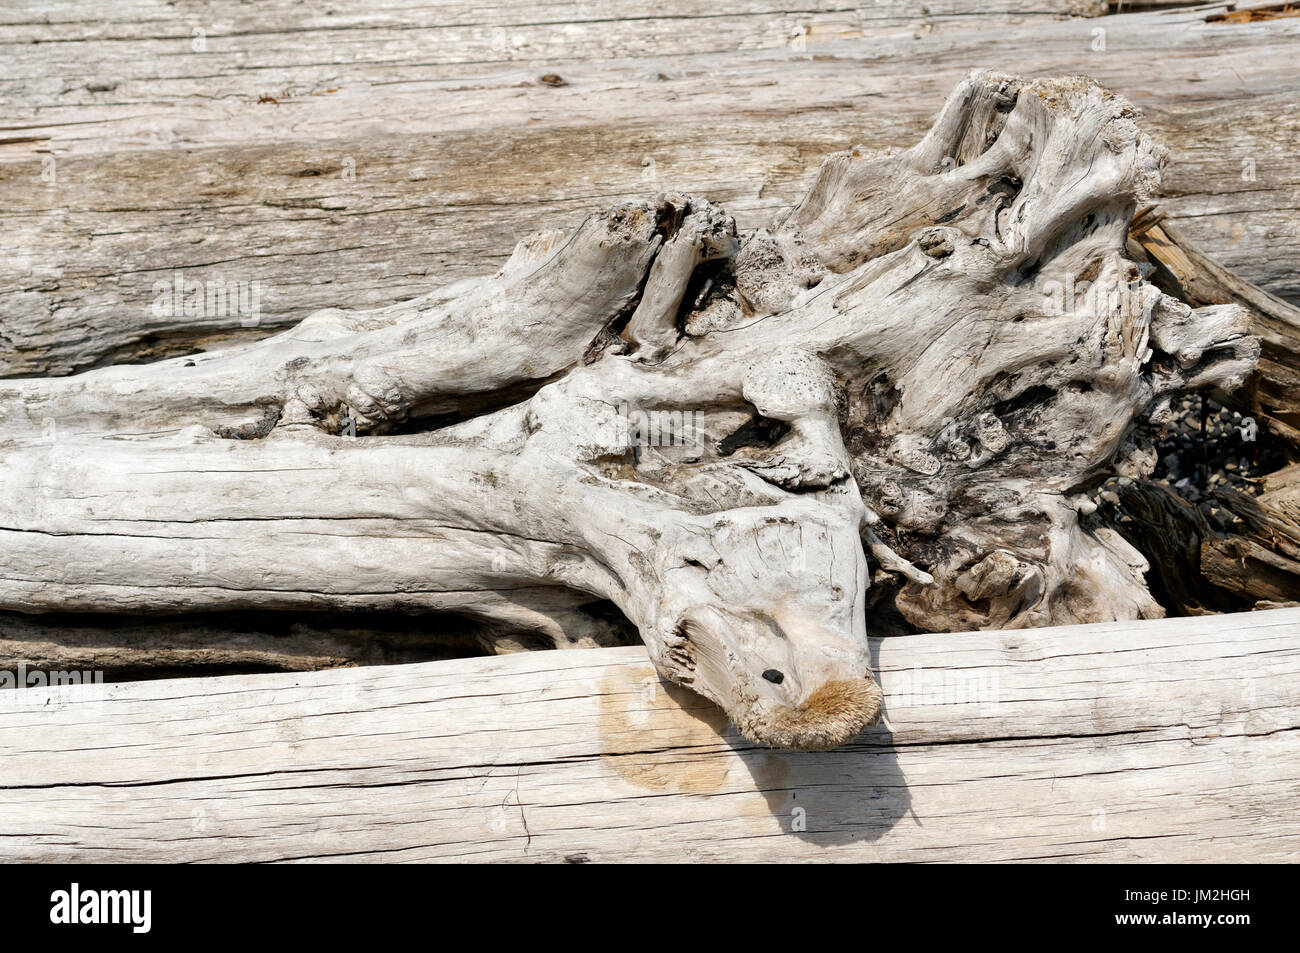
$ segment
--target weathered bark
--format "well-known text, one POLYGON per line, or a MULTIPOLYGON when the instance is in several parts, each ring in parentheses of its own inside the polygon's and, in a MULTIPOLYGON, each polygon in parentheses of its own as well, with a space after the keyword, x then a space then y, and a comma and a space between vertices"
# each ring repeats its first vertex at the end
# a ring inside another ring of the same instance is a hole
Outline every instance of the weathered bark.
POLYGON ((1258 608, 1294 604, 1300 601, 1300 465, 1293 465, 1264 478, 1262 494, 1253 498, 1225 488, 1216 491, 1215 499, 1237 518, 1240 528, 1233 536, 1207 538, 1201 545, 1201 561, 1204 573, 1215 585, 1234 592, 1258 608))
POLYGON ((699 198, 671 194, 597 214, 571 235, 528 239, 497 276, 377 312, 328 311, 264 342, 145 366, 117 366, 70 378, 0 383, 6 446, 0 469, 1 608, 114 612, 332 608, 458 611, 511 624, 563 628, 562 613, 594 598, 611 600, 638 629, 659 672, 720 704, 748 737, 785 747, 823 748, 848 740, 880 713, 867 652, 866 590, 871 580, 901 585, 895 604, 914 625, 927 629, 1004 628, 1161 615, 1143 582, 1144 559, 1116 533, 1080 526, 1086 490, 1114 465, 1136 466, 1123 443, 1133 420, 1182 390, 1239 385, 1259 356, 1244 309, 1232 304, 1193 309, 1150 285, 1124 250, 1133 212, 1157 192, 1166 154, 1137 128, 1130 105, 1084 79, 1032 81, 981 72, 959 86, 924 141, 902 153, 833 155, 802 202, 768 228, 741 237, 724 211, 699 198), (691 444, 645 438, 664 420, 691 444), (1074 298, 1075 279, 1102 292, 1074 298))
POLYGON ((572 593, 533 592, 532 603, 547 611, 515 622, 483 612, 476 617, 447 613, 368 612, 364 614, 293 612, 216 613, 195 615, 47 614, 0 613, 0 659, 5 670, 98 672, 108 681, 181 676, 223 675, 252 672, 305 671, 357 665, 381 665, 560 648, 589 648, 638 644, 637 632, 606 602, 573 605, 572 593))

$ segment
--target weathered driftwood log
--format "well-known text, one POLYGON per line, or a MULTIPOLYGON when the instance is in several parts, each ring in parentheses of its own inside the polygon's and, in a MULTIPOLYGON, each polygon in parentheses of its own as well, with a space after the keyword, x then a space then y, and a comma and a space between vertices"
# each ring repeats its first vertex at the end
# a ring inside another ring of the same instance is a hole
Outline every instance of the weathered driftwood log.
POLYGON ((1293 862, 1300 857, 1300 609, 1245 614, 1004 632, 913 635, 870 640, 889 720, 838 751, 800 754, 754 746, 728 728, 719 710, 688 692, 661 683, 640 647, 314 672, 0 692, 0 748, 16 768, 0 788, 0 822, 8 861, 142 862, 407 861, 994 861, 1293 862))
POLYGON ((502 263, 517 237, 550 227, 570 228, 601 194, 623 202, 668 188, 710 196, 750 231, 797 202, 822 157, 851 143, 912 146, 969 64, 1013 63, 1028 76, 1086 74, 1127 95, 1144 111, 1143 127, 1178 156, 1167 172, 1162 208, 1218 261, 1288 301, 1300 302, 1294 249, 1300 245, 1300 171, 1293 159, 1300 128, 1294 19, 1225 22, 1223 5, 1158 10, 1101 0, 874 0, 867 2, 752 0, 717 11, 696 0, 660 0, 653 12, 623 0, 488 5, 457 0, 373 0, 346 13, 289 0, 119 0, 29 0, 0 11, 0 55, 10 67, 0 79, 7 128, 0 140, 0 226, 10 254, 0 257, 0 376, 62 375, 111 363, 140 362, 265 336, 329 306, 378 307, 423 294, 431 283, 488 274, 502 263), (155 286, 179 279, 207 285, 243 283, 248 309, 162 309, 155 286))
POLYGON ((961 84, 918 146, 878 156, 859 148, 829 158, 807 196, 783 219, 741 239, 724 211, 697 197, 670 195, 596 214, 570 235, 544 234, 523 242, 499 274, 375 312, 323 311, 287 333, 234 349, 56 379, 0 383, 7 447, 0 469, 5 564, 0 608, 115 612, 327 608, 445 610, 554 631, 580 603, 608 599, 637 627, 659 672, 720 704, 748 737, 787 747, 828 748, 853 736, 880 713, 867 653, 867 586, 897 587, 896 606, 918 628, 949 630, 1160 616, 1143 580, 1144 559, 1115 533, 1080 527, 1085 490, 1113 466, 1143 466, 1124 444, 1132 420, 1181 390, 1235 386, 1255 367, 1259 346, 1239 305, 1192 308, 1149 285, 1125 250, 1132 213, 1158 190, 1165 153, 1140 131, 1126 102, 1084 79, 1029 81, 983 72, 961 84))

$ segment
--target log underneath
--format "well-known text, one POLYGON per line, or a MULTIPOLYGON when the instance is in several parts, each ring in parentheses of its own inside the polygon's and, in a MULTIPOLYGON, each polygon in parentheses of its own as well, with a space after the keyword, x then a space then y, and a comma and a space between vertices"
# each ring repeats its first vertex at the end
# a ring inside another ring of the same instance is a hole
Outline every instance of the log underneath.
POLYGON ((0 788, 0 820, 10 861, 587 860, 1100 861, 1296 861, 1300 852, 1300 608, 1246 614, 1002 632, 905 636, 873 641, 889 721, 834 752, 798 753, 757 748, 730 730, 722 713, 695 695, 661 683, 639 647, 538 653, 391 667, 4 692, 0 700, 0 750, 24 771, 0 788))

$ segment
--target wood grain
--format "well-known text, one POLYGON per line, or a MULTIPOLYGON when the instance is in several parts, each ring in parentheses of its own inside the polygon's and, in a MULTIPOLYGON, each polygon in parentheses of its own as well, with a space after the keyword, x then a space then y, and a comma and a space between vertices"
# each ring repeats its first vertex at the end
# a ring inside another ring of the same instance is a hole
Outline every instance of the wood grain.
POLYGON ((928 126, 947 91, 973 67, 1011 68, 1023 75, 1089 74, 1147 110, 1143 126, 1171 147, 1167 211, 1210 256, 1276 295, 1300 301, 1295 255, 1300 243, 1300 173, 1292 159, 1300 118, 1294 109, 1300 21, 1206 22, 1224 6, 1093 17, 1105 4, 1067 0, 1000 0, 975 12, 963 3, 890 0, 853 9, 819 1, 792 12, 763 0, 730 4, 724 13, 698 2, 529 5, 525 14, 460 2, 370 4, 359 14, 305 10, 300 4, 136 0, 111 7, 69 0, 2 12, 0 91, 9 117, 0 135, 0 224, 10 241, 0 267, 0 375, 60 374, 122 360, 145 360, 268 333, 325 306, 372 307, 410 298, 444 282, 492 271, 527 231, 575 225, 587 209, 674 188, 710 197, 752 228, 794 203, 826 154, 859 143, 878 150, 909 145, 928 126), (257 281, 265 289, 256 323, 215 315, 156 317, 154 283, 179 275, 194 280, 257 281))
POLYGON ((705 861, 1291 861, 1300 857, 1300 609, 1240 615, 1018 631, 896 637, 872 643, 889 719, 837 752, 795 753, 757 748, 726 729, 722 713, 657 681, 641 649, 538 653, 377 668, 13 691, 0 695, 0 750, 10 768, 0 789, 0 831, 10 861, 705 861))

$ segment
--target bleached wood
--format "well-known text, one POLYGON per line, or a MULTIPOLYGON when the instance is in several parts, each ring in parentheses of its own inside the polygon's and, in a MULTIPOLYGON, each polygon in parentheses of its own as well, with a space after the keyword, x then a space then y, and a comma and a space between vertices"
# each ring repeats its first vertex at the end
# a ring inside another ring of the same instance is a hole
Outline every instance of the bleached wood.
POLYGON ((675 192, 595 213, 569 235, 548 232, 523 241, 498 274, 378 311, 329 310, 267 340, 170 361, 0 384, 8 452, 0 463, 0 510, 7 553, 0 607, 14 611, 157 612, 326 608, 455 612, 564 632, 560 614, 594 598, 613 602, 640 632, 662 674, 720 704, 749 737, 787 747, 830 748, 875 719, 880 703, 866 661, 867 588, 883 588, 911 624, 930 631, 1161 616, 1143 581, 1146 561, 1116 533, 1080 522, 1090 509, 1082 490, 1113 466, 1140 468, 1145 457, 1124 444, 1132 421, 1184 390, 1240 385, 1259 354, 1244 309, 1231 303, 1194 309, 1150 286, 1125 250, 1134 209, 1157 193, 1168 154, 1137 127, 1132 105, 1084 78, 1029 80, 983 71, 958 84, 922 141, 900 153, 852 149, 829 157, 802 201, 767 227, 742 235, 722 207, 675 192), (687 447, 644 421, 674 417, 687 447), (754 424, 769 435, 739 439, 754 424))
POLYGON ((716 8, 685 0, 657 5, 652 18, 637 3, 550 4, 494 9, 460 2, 367 4, 364 11, 306 11, 298 3, 25 3, 1 12, 0 55, 9 66, 0 84, 8 125, 0 143, 0 222, 11 249, 0 263, 0 373, 61 373, 125 359, 149 359, 267 334, 326 306, 383 306, 425 293, 432 285, 491 271, 522 233, 572 227, 593 207, 668 188, 710 196, 752 228, 796 201, 824 155, 858 142, 870 149, 911 146, 954 83, 972 66, 1009 64, 1029 75, 1084 73, 1125 94, 1146 111, 1144 126, 1174 151, 1166 209, 1209 254, 1273 293, 1300 300, 1293 250, 1300 245, 1294 90, 1299 83, 1295 20, 1241 24, 1207 22, 1215 7, 1094 17, 1106 4, 1087 2, 925 3, 801 4, 797 12, 761 1, 716 8), (154 316, 154 283, 180 275, 195 281, 260 281, 264 287, 257 327, 243 327, 243 316, 154 316), (205 29, 206 51, 193 51, 194 28, 205 29), (569 84, 553 88, 538 79, 553 72, 569 84), (1097 29, 1105 30, 1105 50, 1094 49, 1097 29), (57 181, 40 178, 52 158, 57 181))
POLYGON ((603 649, 324 672, 47 689, 0 693, 0 749, 8 766, 0 792, 4 858, 11 861, 885 861, 1296 862, 1300 847, 1300 609, 1227 616, 1030 630, 896 637, 872 642, 890 721, 835 752, 799 753, 758 748, 728 729, 716 709, 659 681, 641 649, 603 649))

